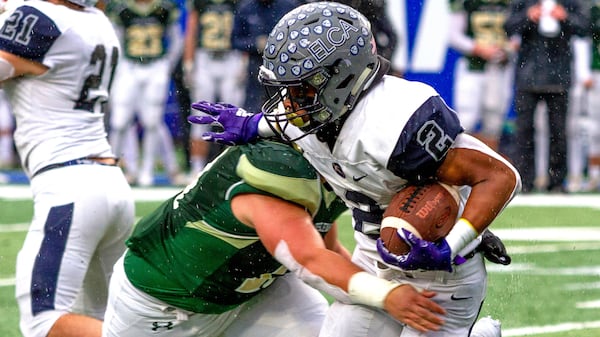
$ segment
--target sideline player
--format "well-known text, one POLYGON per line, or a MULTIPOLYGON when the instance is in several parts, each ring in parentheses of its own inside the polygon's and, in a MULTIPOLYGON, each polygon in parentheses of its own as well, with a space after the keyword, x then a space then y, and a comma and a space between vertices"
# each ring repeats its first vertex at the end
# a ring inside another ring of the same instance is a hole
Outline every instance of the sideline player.
MULTIPOLYGON (((235 107, 201 102, 196 106, 213 116, 191 118, 191 122, 208 123, 219 122, 226 130, 221 133, 207 133, 205 139, 234 144, 255 139, 258 135, 271 136, 274 130, 303 149, 304 155, 352 211, 357 246, 353 255, 353 262, 380 277, 407 282, 439 293, 434 300, 448 310, 445 323, 439 331, 423 334, 428 336, 445 337, 467 336, 476 320, 486 292, 487 275, 481 254, 468 254, 472 245, 520 189, 520 176, 513 166, 479 140, 463 132, 456 113, 448 107, 436 91, 428 85, 386 75, 390 63, 377 55, 368 21, 354 9, 332 2, 306 4, 285 15, 272 31, 266 45, 259 77, 270 97, 263 107, 263 113, 249 116, 235 107), (377 240, 383 211, 396 192, 409 182, 420 182, 434 178, 450 185, 462 186, 465 200, 461 217, 445 239, 435 243, 422 241, 405 256, 392 256, 377 240), (402 269, 396 270, 385 265, 383 259, 402 269)), ((329 310, 321 336, 399 336, 416 336, 420 333, 380 312, 367 307, 335 302, 329 310)), ((500 336, 499 327, 490 327, 494 336, 500 336)))
POLYGON ((435 295, 427 291, 420 294, 411 286, 384 280, 367 274, 350 262, 350 253, 337 241, 335 220, 346 208, 342 201, 326 188, 320 177, 298 151, 284 144, 267 141, 229 148, 207 166, 193 183, 138 222, 127 244, 129 250, 116 265, 110 288, 110 298, 103 329, 104 337, 135 337, 147 335, 208 336, 243 336, 247 337, 278 336, 316 336, 329 305, 323 296, 302 281, 327 292, 343 301, 375 306, 423 330, 434 329, 442 322, 443 309, 426 298, 435 295))
POLYGON ((574 37, 573 41, 574 53, 574 74, 573 87, 570 92, 568 124, 570 136, 568 140, 568 177, 569 181, 567 187, 568 192, 579 192, 600 191, 600 50, 600 1, 593 1, 590 7, 590 27, 591 35, 584 38, 574 37), (587 163, 587 181, 584 181, 584 174, 587 163))
MULTIPOLYGON (((142 151, 142 162, 137 182, 141 186, 149 186, 154 184, 154 169, 162 140, 159 128, 165 124, 164 115, 169 89, 170 75, 181 54, 183 42, 179 21, 180 11, 173 2, 166 0, 135 0, 133 1, 111 1, 107 7, 107 12, 114 25, 123 47, 123 52, 116 73, 113 88, 111 92, 110 131, 110 141, 116 153, 120 155, 124 152, 125 141, 136 114, 143 128, 142 151)), ((129 175, 137 172, 128 172, 129 175)))
MULTIPOLYGON (((231 40, 236 4, 237 0, 189 0, 188 5, 188 12, 183 59, 184 78, 192 93, 192 100, 225 101, 235 104, 242 104, 244 97, 246 59, 244 55, 238 50, 232 49, 231 40)), ((210 147, 220 145, 204 141, 201 134, 209 130, 210 126, 192 125, 190 132, 190 160, 191 176, 195 177, 204 167, 210 156, 210 147)))
POLYGON ((456 63, 454 79, 454 105, 465 130, 476 137, 494 150, 498 150, 499 140, 512 97, 512 86, 514 66, 511 57, 511 45, 503 27, 508 12, 509 0, 451 0, 451 8, 449 44, 463 55, 456 63))
POLYGON ((124 242, 130 233, 134 219, 134 201, 129 187, 106 138, 103 109, 107 99, 111 78, 118 59, 119 44, 110 22, 100 10, 94 7, 95 0, 31 0, 16 8, 2 25, 0 37, 0 77, 16 118, 15 142, 24 170, 30 179, 34 203, 34 216, 16 262, 16 299, 19 307, 21 332, 25 337, 84 336, 99 336, 106 304, 108 283, 112 266, 125 249, 124 242))

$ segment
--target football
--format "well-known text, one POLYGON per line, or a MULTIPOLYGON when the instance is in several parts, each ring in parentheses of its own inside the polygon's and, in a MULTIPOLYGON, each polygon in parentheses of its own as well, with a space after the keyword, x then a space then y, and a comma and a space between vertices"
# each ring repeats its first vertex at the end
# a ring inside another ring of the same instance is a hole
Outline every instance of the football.
POLYGON ((403 227, 422 239, 433 242, 447 235, 457 220, 459 208, 459 192, 455 187, 437 182, 432 182, 424 185, 408 185, 397 193, 392 199, 383 216, 380 233, 380 237, 387 249, 392 253, 398 255, 407 254, 411 247, 395 233, 403 227))

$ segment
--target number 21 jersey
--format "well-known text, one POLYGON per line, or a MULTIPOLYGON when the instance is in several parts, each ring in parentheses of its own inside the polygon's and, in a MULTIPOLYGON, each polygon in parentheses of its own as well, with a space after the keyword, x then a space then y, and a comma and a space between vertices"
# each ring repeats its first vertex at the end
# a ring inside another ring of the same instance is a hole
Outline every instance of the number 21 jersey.
POLYGON ((102 11, 93 7, 87 7, 80 11, 43 1, 32 0, 17 8, 3 22, 0 31, 0 49, 28 60, 43 64, 48 70, 40 76, 27 75, 4 82, 16 119, 15 142, 25 170, 30 175, 45 166, 87 156, 104 157, 114 156, 106 137, 103 108, 108 98, 109 87, 118 59, 119 43, 111 24, 102 11))

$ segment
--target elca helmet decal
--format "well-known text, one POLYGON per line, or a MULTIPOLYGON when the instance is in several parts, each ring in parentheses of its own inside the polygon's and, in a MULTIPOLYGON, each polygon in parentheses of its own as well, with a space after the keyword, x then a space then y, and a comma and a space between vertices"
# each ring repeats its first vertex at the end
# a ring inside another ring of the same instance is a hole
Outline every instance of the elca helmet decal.
MULTIPOLYGON (((359 54, 361 48, 371 45, 372 53, 376 53, 375 41, 366 41, 371 34, 365 26, 359 28, 344 20, 339 20, 337 25, 333 25, 331 20, 326 18, 334 16, 332 9, 321 5, 317 4, 305 10, 309 12, 321 9, 322 15, 325 19, 319 24, 311 28, 303 27, 299 30, 291 30, 286 38, 285 26, 291 27, 298 21, 306 20, 307 16, 304 12, 297 13, 295 17, 280 22, 276 29, 271 32, 271 36, 277 44, 287 38, 287 45, 282 48, 284 50, 278 50, 276 44, 268 44, 265 48, 265 52, 272 57, 279 53, 277 68, 272 60, 268 62, 267 68, 280 76, 285 76, 288 70, 295 76, 300 76, 304 72, 308 72, 315 68, 316 64, 325 61, 327 57, 336 52, 338 47, 343 46, 352 38, 352 33, 360 33, 352 43, 349 49, 349 56, 355 56, 359 54), (306 59, 299 65, 292 66, 288 69, 286 65, 295 53, 313 56, 306 59), (311 35, 318 38, 311 41, 307 38, 311 35)), ((355 19, 362 18, 352 8, 345 6, 340 6, 333 9, 340 14, 346 14, 355 19)))

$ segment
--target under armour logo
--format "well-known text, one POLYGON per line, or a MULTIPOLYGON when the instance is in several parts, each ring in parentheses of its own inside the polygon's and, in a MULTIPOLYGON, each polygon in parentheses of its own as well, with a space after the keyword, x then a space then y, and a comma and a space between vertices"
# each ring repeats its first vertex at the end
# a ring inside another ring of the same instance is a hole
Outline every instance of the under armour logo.
POLYGON ((169 330, 173 329, 174 324, 172 323, 174 322, 153 322, 152 325, 153 326, 151 330, 153 331, 157 331, 160 329, 164 329, 169 330))

